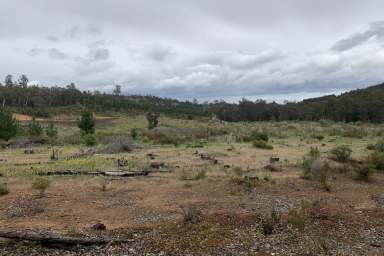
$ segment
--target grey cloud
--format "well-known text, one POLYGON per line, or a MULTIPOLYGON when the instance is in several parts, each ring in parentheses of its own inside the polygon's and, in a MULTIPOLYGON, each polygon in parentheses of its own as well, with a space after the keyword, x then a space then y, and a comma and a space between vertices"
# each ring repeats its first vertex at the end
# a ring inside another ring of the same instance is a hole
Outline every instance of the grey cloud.
POLYGON ((383 40, 384 38, 384 23, 382 20, 381 22, 377 22, 370 24, 369 29, 363 32, 357 33, 347 38, 341 40, 336 43, 332 48, 332 50, 337 51, 346 51, 358 46, 368 41, 369 40, 374 38, 378 40, 383 40))
POLYGON ((106 60, 108 59, 110 55, 110 51, 108 49, 104 48, 99 48, 97 49, 91 49, 89 52, 89 60, 93 61, 106 60))
POLYGON ((37 47, 33 47, 35 48, 31 48, 28 52, 28 55, 32 56, 36 56, 41 54, 43 51, 43 49, 37 47))
POLYGON ((294 0, 287 1, 275 0, 266 1, 258 0, 188 0, 184 1, 174 0, 155 1, 141 0, 77 0, 58 1, 36 0, 32 1, 12 0, 1 3, 4 15, 0 15, 0 50, 4 59, 11 60, 0 64, 0 77, 8 73, 16 74, 22 69, 32 79, 47 85, 66 83, 73 81, 82 89, 96 88, 109 90, 115 82, 124 85, 125 92, 148 94, 182 98, 192 97, 205 98, 257 95, 322 92, 351 88, 380 81, 384 64, 384 22, 371 23, 381 19, 384 2, 380 0, 324 0, 320 1, 294 0), (28 19, 13 19, 12 15, 21 5, 28 14, 28 19), (32 66, 30 61, 36 61, 37 55, 39 62, 32 66), (363 26, 369 27, 355 34, 363 26), (346 35, 352 35, 341 40, 346 35))
POLYGON ((151 48, 148 53, 149 57, 157 61, 163 61, 174 54, 174 53, 170 47, 159 46, 155 46, 151 48))
POLYGON ((48 54, 49 58, 57 60, 64 60, 68 58, 68 55, 61 51, 55 48, 52 48, 48 50, 48 54))
POLYGON ((59 38, 58 37, 53 35, 49 35, 48 37, 47 35, 47 40, 52 41, 50 42, 55 42, 59 41, 59 38))

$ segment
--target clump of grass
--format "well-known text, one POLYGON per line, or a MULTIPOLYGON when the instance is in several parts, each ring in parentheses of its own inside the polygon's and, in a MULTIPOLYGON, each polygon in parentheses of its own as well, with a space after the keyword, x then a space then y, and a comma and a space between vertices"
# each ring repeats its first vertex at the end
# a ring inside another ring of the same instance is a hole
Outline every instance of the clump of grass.
POLYGON ((207 169, 205 168, 201 169, 193 178, 193 180, 198 180, 205 179, 207 176, 207 169))
POLYGON ((367 150, 375 150, 375 145, 373 144, 368 144, 366 147, 367 150))
POLYGON ((272 179, 271 173, 269 172, 265 173, 263 175, 263 180, 267 182, 271 181, 272 179))
POLYGON ((243 171, 242 168, 237 166, 238 167, 234 167, 233 170, 234 174, 239 177, 241 177, 243 175, 243 171))
POLYGON ((253 146, 257 148, 271 150, 273 149, 273 146, 267 143, 266 141, 262 140, 257 140, 253 141, 253 146))
POLYGON ((384 171, 384 153, 375 151, 367 157, 366 163, 372 165, 373 168, 380 171, 384 171))
POLYGON ((243 177, 235 177, 231 178, 231 182, 237 185, 239 185, 243 187, 245 191, 249 193, 250 192, 258 185, 259 179, 258 177, 250 177, 247 176, 243 177))
POLYGON ((270 211, 270 215, 266 217, 263 221, 262 226, 262 231, 264 235, 269 235, 273 234, 275 227, 280 221, 281 217, 279 213, 275 210, 270 211))
POLYGON ((9 191, 7 183, 0 183, 0 196, 3 196, 9 193, 9 191))
POLYGON ((374 149, 375 150, 378 152, 384 153, 384 141, 379 141, 379 142, 375 144, 374 149))
POLYGON ((338 146, 332 149, 330 153, 332 158, 339 162, 340 162, 344 163, 349 161, 352 151, 349 147, 345 145, 340 145, 342 146, 338 146))
POLYGON ((49 187, 51 180, 45 177, 40 176, 42 177, 36 177, 33 182, 32 184, 32 188, 38 190, 41 196, 42 195, 43 195, 46 190, 49 187))
POLYGON ((371 175, 372 175, 374 167, 370 164, 368 164, 366 163, 361 166, 359 166, 356 170, 355 168, 356 178, 357 180, 368 181, 369 181, 371 175))
POLYGON ((302 232, 304 231, 308 221, 308 216, 304 210, 300 209, 292 209, 288 214, 287 218, 287 222, 295 228, 300 232, 302 232))
POLYGON ((109 190, 111 187, 111 183, 112 183, 110 179, 103 177, 99 179, 99 182, 101 191, 105 192, 109 190))
POLYGON ((258 131, 259 130, 254 130, 256 131, 252 131, 250 135, 243 140, 248 141, 262 141, 267 142, 269 141, 269 137, 267 133, 258 131))
POLYGON ((303 173, 303 178, 306 179, 310 179, 312 176, 311 167, 314 162, 318 159, 320 158, 320 152, 318 148, 316 147, 311 147, 309 152, 304 156, 302 161, 303 173))
POLYGON ((83 138, 85 145, 86 143, 86 146, 92 147, 96 145, 97 144, 97 140, 95 135, 93 134, 86 134, 86 136, 85 134, 83 138))

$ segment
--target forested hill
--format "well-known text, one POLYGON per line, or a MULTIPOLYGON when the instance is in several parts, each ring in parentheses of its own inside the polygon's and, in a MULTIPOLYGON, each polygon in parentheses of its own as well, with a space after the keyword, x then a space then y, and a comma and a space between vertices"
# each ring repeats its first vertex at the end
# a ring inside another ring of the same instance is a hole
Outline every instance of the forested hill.
POLYGON ((333 95, 304 100, 297 103, 289 103, 285 104, 267 103, 261 100, 254 102, 243 100, 237 104, 229 104, 222 102, 211 106, 211 111, 217 115, 220 119, 228 121, 251 121, 274 120, 280 121, 287 120, 306 120, 315 121, 325 119, 347 122, 363 121, 378 122, 384 122, 384 83, 379 85, 369 87, 365 89, 360 89, 351 91, 338 96, 333 95))
POLYGON ((96 111, 156 111, 163 113, 187 117, 216 115, 219 119, 232 122, 243 121, 264 121, 305 120, 314 121, 325 119, 347 122, 363 121, 378 122, 384 122, 384 83, 366 88, 351 91, 338 96, 332 95, 284 104, 268 103, 262 100, 253 101, 243 100, 236 104, 217 102, 209 104, 199 104, 195 102, 186 102, 170 99, 151 96, 124 96, 119 93, 109 94, 97 92, 81 91, 72 84, 65 87, 48 87, 28 86, 16 83, 5 85, 0 85, 0 106, 14 109, 22 113, 38 116, 49 116, 53 108, 77 105, 96 111))
POLYGON ((22 113, 38 116, 48 117, 54 108, 77 105, 96 111, 153 111, 186 117, 201 116, 210 116, 206 105, 189 102, 184 102, 172 99, 162 98, 151 96, 124 96, 119 93, 111 94, 102 93, 98 92, 82 91, 76 88, 74 84, 69 85, 64 88, 58 87, 48 87, 28 86, 21 84, 9 84, 8 86, 0 85, 0 106, 5 107, 12 108, 22 113))

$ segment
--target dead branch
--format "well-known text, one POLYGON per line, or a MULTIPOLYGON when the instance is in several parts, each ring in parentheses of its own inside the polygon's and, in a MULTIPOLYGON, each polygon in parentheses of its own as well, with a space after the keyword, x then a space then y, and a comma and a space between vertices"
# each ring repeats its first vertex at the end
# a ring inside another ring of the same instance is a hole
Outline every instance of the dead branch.
POLYGON ((119 240, 109 239, 100 239, 78 238, 68 237, 62 236, 56 233, 44 231, 20 230, 0 230, 0 237, 10 239, 30 241, 43 243, 48 244, 54 244, 77 245, 93 245, 98 244, 119 243, 123 243, 132 242, 132 240, 123 240, 117 239, 119 240))

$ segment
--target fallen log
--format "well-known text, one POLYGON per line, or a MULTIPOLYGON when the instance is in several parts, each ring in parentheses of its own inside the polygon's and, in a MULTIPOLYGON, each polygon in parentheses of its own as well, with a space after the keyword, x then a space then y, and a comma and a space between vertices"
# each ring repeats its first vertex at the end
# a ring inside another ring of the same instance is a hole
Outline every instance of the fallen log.
POLYGON ((119 243, 123 243, 132 242, 132 240, 110 239, 103 239, 98 238, 94 239, 88 238, 78 238, 62 236, 56 233, 44 231, 22 230, 0 230, 0 238, 29 241, 38 242, 48 244, 53 244, 76 245, 95 245, 100 244, 119 243))
POLYGON ((38 173, 39 176, 95 176, 116 177, 128 177, 147 176, 151 173, 163 173, 170 172, 169 170, 149 169, 150 170, 136 171, 126 171, 122 170, 116 171, 91 171, 75 170, 68 169, 64 170, 58 170, 38 173))
POLYGON ((147 170, 143 171, 95 171, 91 172, 89 171, 73 170, 67 169, 69 170, 64 170, 50 171, 43 173, 43 172, 38 174, 38 175, 43 176, 75 176, 79 175, 84 176, 98 176, 117 177, 130 177, 143 176, 147 176, 147 175, 152 172, 147 170))

